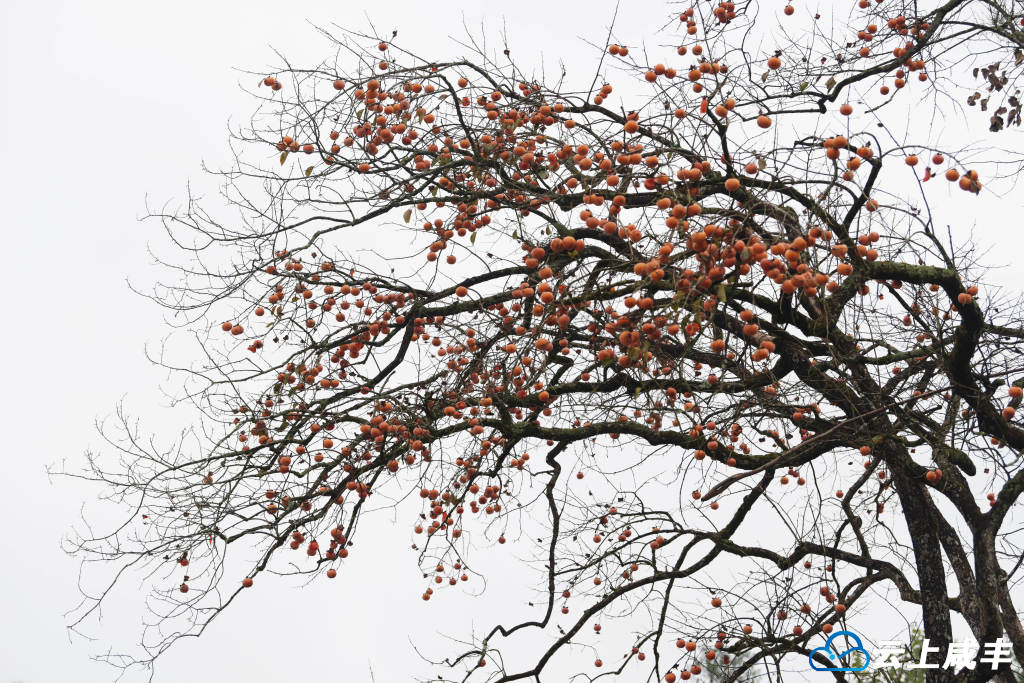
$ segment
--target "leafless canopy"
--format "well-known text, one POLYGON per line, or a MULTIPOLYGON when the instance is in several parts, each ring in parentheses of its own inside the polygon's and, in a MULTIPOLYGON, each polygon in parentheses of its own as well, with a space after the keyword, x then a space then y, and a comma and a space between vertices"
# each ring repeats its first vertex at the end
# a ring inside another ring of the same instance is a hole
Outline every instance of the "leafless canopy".
MULTIPOLYGON (((929 111, 976 129, 993 144, 1018 133, 1022 5, 1006 0, 951 0, 938 6, 891 0, 863 0, 826 21, 776 4, 699 2, 679 8, 644 48, 614 44, 614 29, 593 42, 597 77, 526 75, 508 50, 465 39, 465 60, 438 62, 406 52, 397 36, 326 30, 337 52, 329 62, 252 76, 259 109, 233 140, 237 164, 223 175, 228 217, 211 201, 158 215, 180 251, 178 280, 155 294, 200 341, 195 363, 182 369, 187 395, 206 417, 173 449, 151 447, 129 423, 110 439, 122 457, 95 456, 87 473, 130 513, 119 528, 72 539, 87 566, 112 579, 147 571, 158 619, 146 641, 148 662, 182 635, 197 633, 267 571, 305 573, 344 582, 346 562, 373 561, 374 544, 413 542, 424 574, 424 598, 443 611, 447 591, 480 584, 478 552, 509 543, 537 577, 534 617, 519 623, 492 614, 493 630, 423 668, 424 679, 502 681, 629 676, 623 680, 784 679, 833 628, 856 627, 857 615, 889 610, 920 626, 932 645, 945 648, 963 623, 980 643, 1006 637, 1024 660, 1020 602, 1024 429, 1014 415, 1024 384, 1024 338, 1018 302, 986 287, 984 264, 965 236, 932 214, 930 197, 992 211, 991 188, 1021 167, 1013 153, 951 148, 929 111), (922 120, 902 139, 908 111, 922 120), (373 511, 395 508, 399 527, 373 511), (515 651, 523 636, 544 647, 515 651)), ((928 670, 927 681, 1011 680, 1007 666, 928 670)), ((95 611, 105 593, 83 605, 82 619, 95 611)))

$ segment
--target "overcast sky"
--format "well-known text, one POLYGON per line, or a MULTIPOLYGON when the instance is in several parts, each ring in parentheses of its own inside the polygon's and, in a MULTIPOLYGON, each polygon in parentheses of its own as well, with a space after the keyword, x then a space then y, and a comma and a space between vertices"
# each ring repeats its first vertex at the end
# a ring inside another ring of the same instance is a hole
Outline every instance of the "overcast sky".
MULTIPOLYGON (((3 2, 0 17, 0 63, 6 80, 0 122, 9 142, 0 184, 9 289, 0 348, 7 385, 3 398, 5 509, 0 537, 0 580, 6 588, 0 600, 0 683, 96 682, 113 680, 112 670, 89 659, 104 648, 134 644, 135 629, 108 613, 97 641, 69 640, 63 614, 77 603, 77 562, 61 552, 60 537, 78 520, 83 488, 47 477, 45 467, 66 460, 73 468, 87 448, 102 448, 93 423, 111 414, 121 400, 154 431, 177 426, 159 388, 167 374, 151 366, 143 352, 165 336, 161 309, 129 291, 125 278, 144 285, 154 279, 146 244, 159 237, 159 225, 138 222, 147 205, 182 199, 186 184, 209 191, 216 187, 202 175, 201 162, 220 167, 228 162, 227 123, 246 119, 254 102, 239 89, 240 69, 258 70, 277 61, 272 48, 299 62, 318 60, 330 52, 313 28, 335 24, 364 28, 369 18, 384 33, 397 28, 406 47, 441 58, 459 52, 444 38, 461 32, 461 16, 474 28, 483 20, 495 37, 506 25, 513 49, 526 64, 542 51, 549 62, 589 63, 577 36, 596 35, 601 42, 614 2, 594 0, 584 18, 561 3, 527 0, 505 15, 478 2, 267 1, 79 2, 3 2)), ((352 664, 349 674, 327 680, 369 681, 371 665, 377 682, 408 680, 418 661, 406 633, 437 633, 419 597, 423 584, 408 550, 389 563, 385 553, 347 574, 353 584, 374 580, 375 591, 344 591, 341 583, 317 582, 299 591, 295 582, 261 579, 261 596, 236 605, 201 640, 178 643, 158 668, 155 681, 291 681, 343 660, 352 664)), ((627 16, 619 24, 638 41, 641 31, 627 16)))
MULTIPOLYGON (((147 361, 144 351, 165 335, 161 309, 130 291, 125 279, 144 284, 153 279, 146 243, 158 237, 159 225, 139 222, 147 200, 156 205, 182 198, 187 183, 207 192, 215 186, 201 174, 200 163, 227 164, 227 122, 248 116, 253 101, 238 88, 239 68, 257 70, 276 61, 272 47, 297 62, 319 60, 328 50, 312 27, 365 26, 368 15, 383 33, 397 28, 404 46, 439 59, 459 52, 445 36, 460 32, 461 16, 473 28, 483 23, 494 38, 505 25, 512 49, 524 64, 563 61, 582 72, 592 55, 579 36, 601 41, 615 2, 564 3, 528 0, 511 3, 305 0, 301 2, 186 0, 171 3, 56 1, 48 2, 4 1, 0 22, 3 86, 0 128, 6 140, 0 187, 6 279, 0 356, 5 366, 2 410, 4 477, 0 548, 0 683, 92 682, 113 680, 112 670, 89 659, 100 650, 135 641, 134 627, 111 617, 109 631, 92 630, 98 641, 69 640, 63 614, 77 603, 77 562, 62 552, 59 539, 77 519, 85 489, 68 481, 48 479, 45 467, 66 461, 73 470, 87 448, 103 448, 93 422, 110 415, 121 400, 154 431, 177 425, 159 387, 169 378, 147 361)), ((436 615, 420 604, 421 581, 413 557, 384 548, 374 561, 353 563, 346 581, 375 588, 344 592, 342 584, 318 581, 299 591, 289 579, 262 587, 222 616, 202 639, 179 643, 157 669, 156 681, 293 681, 347 661, 350 675, 330 675, 326 680, 369 681, 371 665, 378 682, 407 681, 417 660, 408 633, 438 644, 436 615)), ((626 11, 617 26, 624 43, 639 45, 645 32, 636 15, 626 11)), ((470 603, 453 597, 443 613, 455 622, 470 603)), ((1019 244, 1017 224, 991 227, 1019 244)), ((138 608, 140 594, 123 598, 138 608)))

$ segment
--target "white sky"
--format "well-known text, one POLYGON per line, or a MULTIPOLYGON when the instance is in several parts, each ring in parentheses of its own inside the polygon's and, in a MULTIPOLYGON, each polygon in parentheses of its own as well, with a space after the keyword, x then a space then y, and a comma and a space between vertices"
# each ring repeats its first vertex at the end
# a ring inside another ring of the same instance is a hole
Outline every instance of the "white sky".
MULTIPOLYGON (((73 469, 86 448, 102 446, 92 422, 110 414, 121 399, 153 429, 174 424, 158 386, 168 378, 145 359, 145 344, 157 344, 165 333, 161 309, 128 290, 126 278, 144 285, 153 278, 145 245, 159 234, 159 225, 138 222, 148 196, 154 205, 182 197, 187 181, 209 191, 199 163, 227 164, 227 120, 245 120, 254 103, 236 86, 241 75, 232 68, 256 69, 275 60, 271 46, 297 62, 318 60, 328 51, 311 26, 365 25, 364 10, 387 35, 395 27, 405 47, 439 59, 458 53, 445 36, 460 33, 459 15, 476 28, 484 17, 493 40, 505 23, 515 57, 528 65, 542 51, 549 67, 561 59, 583 71, 593 54, 577 38, 581 35, 602 43, 614 0, 567 3, 521 0, 503 16, 506 3, 306 0, 300 3, 260 0, 149 2, 7 1, 0 15, 0 50, 4 88, 0 127, 6 140, 0 192, 7 275, 0 349, 6 383, 0 420, 4 433, 4 512, 0 518, 0 683, 92 682, 113 680, 111 669, 88 658, 102 649, 135 642, 132 624, 114 624, 93 643, 68 638, 63 614, 77 603, 77 561, 61 552, 60 538, 77 519, 84 490, 67 481, 48 479, 44 467, 67 460, 73 469)), ((294 581, 263 578, 258 590, 228 611, 202 639, 179 643, 163 660, 154 680, 283 682, 337 670, 325 680, 369 681, 371 664, 378 682, 409 680, 417 660, 409 640, 438 644, 439 616, 465 626, 460 610, 472 602, 451 597, 443 610, 428 611, 418 598, 422 585, 413 556, 399 547, 347 568, 346 581, 375 588, 345 592, 343 582, 318 581, 300 590, 294 581)), ((621 15, 617 34, 625 44, 640 45, 646 29, 639 11, 621 15)), ((1020 212, 990 229, 1019 245, 1020 212)), ((137 606, 141 596, 125 595, 125 604, 137 606)))
MULTIPOLYGON (((93 422, 111 414, 121 399, 152 428, 173 424, 158 386, 168 378, 145 359, 145 344, 156 345, 165 333, 161 309, 129 291, 125 277, 144 285, 153 279, 145 244, 159 237, 159 225, 139 222, 147 196, 154 205, 183 197, 186 182, 210 191, 199 163, 227 164, 227 120, 245 120, 254 102, 238 88, 239 69, 257 69, 277 61, 271 47, 300 62, 325 57, 328 48, 311 26, 366 25, 366 11, 383 33, 396 28, 406 46, 437 57, 456 55, 444 37, 461 32, 457 19, 464 12, 468 26, 479 26, 484 14, 493 37, 505 22, 516 54, 526 63, 543 48, 547 59, 588 62, 576 35, 603 35, 614 2, 594 0, 586 17, 560 3, 527 0, 508 16, 469 1, 440 3, 307 0, 299 4, 262 0, 219 2, 187 0, 170 3, 128 2, 5 2, 0 13, 0 61, 7 80, 0 122, 10 141, 0 189, 12 287, 0 348, 7 369, 0 423, 6 432, 5 514, 0 525, 0 583, 8 588, 0 600, 0 682, 112 681, 112 669, 89 659, 102 649, 136 642, 131 623, 112 626, 95 643, 67 638, 63 613, 77 604, 77 562, 62 552, 59 539, 77 519, 84 491, 66 481, 48 479, 44 467, 65 459, 79 462, 86 447, 101 447, 93 422)), ((289 681, 349 661, 349 674, 327 680, 368 681, 370 664, 378 682, 408 680, 418 660, 406 635, 438 631, 419 596, 423 589, 413 556, 397 547, 398 561, 353 563, 347 581, 376 581, 384 589, 345 592, 341 581, 296 588, 294 581, 261 579, 260 593, 229 611, 203 639, 179 643, 159 666, 155 680, 289 681)), ((634 41, 643 34, 634 22, 634 41)))

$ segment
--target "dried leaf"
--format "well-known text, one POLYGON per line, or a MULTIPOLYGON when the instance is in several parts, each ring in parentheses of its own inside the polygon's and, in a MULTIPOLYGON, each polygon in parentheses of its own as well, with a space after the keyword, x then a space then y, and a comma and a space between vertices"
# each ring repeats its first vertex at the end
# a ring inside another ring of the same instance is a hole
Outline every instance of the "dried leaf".
POLYGON ((280 158, 280 163, 282 166, 285 162, 288 156, 289 152, 286 150, 281 153, 280 158))
POLYGON ((409 223, 411 219, 412 213, 412 209, 410 208, 405 211, 403 215, 403 219, 405 223, 409 223))

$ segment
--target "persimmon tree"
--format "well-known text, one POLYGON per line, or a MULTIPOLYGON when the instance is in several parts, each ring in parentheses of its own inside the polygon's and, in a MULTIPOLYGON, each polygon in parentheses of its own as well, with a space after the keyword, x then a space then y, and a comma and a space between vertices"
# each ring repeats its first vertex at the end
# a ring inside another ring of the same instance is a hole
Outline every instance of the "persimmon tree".
MULTIPOLYGON (((131 513, 113 532, 77 536, 74 549, 113 581, 78 616, 96 611, 116 578, 146 570, 160 618, 146 645, 151 659, 184 634, 197 634, 235 599, 257 599, 262 572, 301 573, 345 583, 346 563, 372 560, 382 543, 412 544, 425 581, 420 598, 443 612, 447 592, 478 584, 480 551, 511 543, 537 581, 532 615, 524 621, 481 609, 494 628, 423 668, 423 678, 481 681, 547 680, 554 664, 586 680, 621 675, 631 680, 785 679, 833 629, 856 628, 860 615, 895 612, 944 652, 961 627, 980 643, 1006 638, 1024 659, 1020 604, 1024 428, 1015 415, 1024 387, 1024 329, 1015 295, 986 288, 986 264, 960 225, 950 231, 933 206, 998 222, 996 185, 1008 189, 1021 158, 993 145, 1018 133, 1020 107, 1015 79, 1024 59, 1021 4, 999 0, 950 0, 942 4, 862 0, 820 18, 800 3, 702 2, 678 8, 645 48, 595 36, 592 74, 528 75, 505 48, 493 54, 466 42, 467 58, 437 62, 406 51, 397 36, 324 31, 338 51, 332 60, 259 74, 252 123, 235 132, 236 165, 223 175, 229 218, 203 201, 157 215, 181 250, 180 281, 156 293, 202 344, 182 383, 205 416, 190 438, 170 450, 151 447, 125 420, 118 461, 94 456, 86 473, 131 513), (966 149, 965 132, 976 130, 989 147, 966 149)), ((972 670, 930 669, 927 681, 980 681, 1012 675, 980 664, 972 670)))

